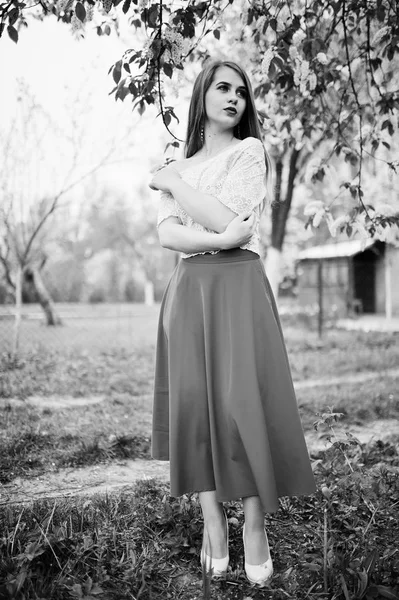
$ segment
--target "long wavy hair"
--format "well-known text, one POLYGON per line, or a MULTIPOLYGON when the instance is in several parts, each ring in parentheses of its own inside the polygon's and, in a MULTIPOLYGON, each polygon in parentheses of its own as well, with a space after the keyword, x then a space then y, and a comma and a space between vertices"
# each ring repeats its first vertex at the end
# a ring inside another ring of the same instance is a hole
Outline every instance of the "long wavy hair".
MULTIPOLYGON (((217 68, 225 66, 231 68, 242 78, 246 89, 246 107, 239 124, 240 135, 238 135, 238 124, 234 129, 233 133, 236 138, 243 139, 250 137, 254 137, 258 139, 263 143, 260 125, 253 92, 251 84, 247 74, 241 66, 235 62, 227 60, 213 60, 207 61, 195 81, 189 108, 186 138, 184 153, 185 158, 191 157, 202 148, 203 144, 201 140, 201 128, 205 126, 206 117, 205 102, 205 97, 206 93, 213 81, 217 68)), ((263 210, 269 197, 272 202, 272 164, 268 153, 264 147, 266 171, 266 196, 263 202, 262 209, 263 210)))

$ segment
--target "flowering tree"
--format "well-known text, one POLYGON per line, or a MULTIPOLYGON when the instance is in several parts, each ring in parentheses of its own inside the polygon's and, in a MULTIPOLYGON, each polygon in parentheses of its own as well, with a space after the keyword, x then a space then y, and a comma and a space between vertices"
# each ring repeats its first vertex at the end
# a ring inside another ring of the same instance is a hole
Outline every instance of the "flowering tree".
MULTIPOLYGON (((340 159, 350 165, 350 177, 341 182, 341 193, 328 204, 317 200, 307 207, 308 226, 316 227, 325 219, 333 236, 343 230, 349 235, 355 232, 384 239, 386 230, 399 223, 396 209, 377 211, 373 198, 368 197, 363 185, 363 172, 368 160, 379 160, 395 173, 399 162, 390 155, 391 138, 397 134, 399 95, 397 70, 399 46, 399 12, 395 0, 298 0, 287 2, 267 0, 191 0, 186 2, 145 0, 63 0, 57 3, 44 0, 38 7, 38 17, 49 11, 76 28, 83 29, 86 22, 91 21, 100 35, 109 33, 120 17, 118 4, 127 16, 131 27, 145 33, 140 48, 130 49, 109 69, 115 84, 112 93, 120 100, 130 98, 141 115, 149 105, 157 104, 164 125, 172 137, 171 145, 178 147, 181 141, 174 135, 173 124, 178 118, 165 93, 165 81, 176 80, 187 62, 207 58, 202 40, 211 34, 215 40, 230 39, 229 55, 237 57, 251 73, 261 121, 276 164, 276 200, 273 206, 271 246, 268 255, 276 265, 283 245, 286 223, 298 177, 306 172, 312 182, 322 180, 332 161, 340 159), (353 204, 345 203, 345 214, 338 212, 339 201, 348 197, 353 204), (234 26, 225 26, 234 19, 234 26)), ((26 21, 26 10, 19 0, 11 0, 0 12, 2 27, 17 42, 17 25, 26 21)))

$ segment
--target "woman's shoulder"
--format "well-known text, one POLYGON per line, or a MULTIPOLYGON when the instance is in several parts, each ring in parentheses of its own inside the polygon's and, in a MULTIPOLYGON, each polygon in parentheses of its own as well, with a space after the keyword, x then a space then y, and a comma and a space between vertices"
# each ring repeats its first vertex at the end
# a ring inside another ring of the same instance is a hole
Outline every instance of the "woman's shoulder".
POLYGON ((255 153, 259 153, 260 151, 264 152, 264 145, 262 141, 258 138, 250 136, 248 136, 242 141, 241 145, 241 149, 244 151, 251 151, 255 153))
POLYGON ((229 162, 231 167, 241 161, 245 162, 249 160, 256 162, 263 162, 265 158, 265 149, 262 141, 256 137, 248 136, 242 140, 240 144, 238 144, 234 152, 229 156, 229 162))
MULTIPOLYGON (((255 137, 249 136, 229 147, 219 155, 218 160, 219 164, 224 157, 229 162, 243 153, 248 152, 255 155, 259 155, 264 152, 263 142, 255 137)), ((170 165, 180 173, 191 167, 208 164, 208 163, 215 162, 214 159, 205 159, 197 153, 191 157, 173 161, 170 165)))

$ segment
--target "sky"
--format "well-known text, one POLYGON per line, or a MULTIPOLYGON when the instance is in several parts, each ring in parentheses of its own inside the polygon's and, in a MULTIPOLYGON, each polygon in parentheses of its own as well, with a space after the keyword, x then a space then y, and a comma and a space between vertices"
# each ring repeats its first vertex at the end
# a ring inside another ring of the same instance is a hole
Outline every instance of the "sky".
MULTIPOLYGON (((80 155, 77 175, 89 169, 107 153, 112 143, 116 145, 115 163, 102 170, 99 180, 123 195, 138 197, 131 191, 149 183, 151 167, 164 161, 164 147, 171 138, 165 131, 160 118, 156 118, 157 110, 152 106, 141 116, 132 110, 130 96, 123 103, 108 94, 115 85, 108 71, 110 66, 119 59, 127 48, 140 45, 126 23, 122 23, 120 39, 114 34, 99 37, 88 24, 85 39, 76 39, 68 26, 51 17, 42 21, 30 20, 28 28, 21 29, 18 44, 13 43, 5 34, 0 40, 0 70, 1 92, 0 129, 3 138, 20 112, 24 99, 18 100, 20 80, 24 82, 24 97, 29 94, 50 118, 53 124, 45 136, 41 153, 37 151, 37 141, 32 136, 31 147, 27 135, 13 126, 13 138, 20 165, 18 169, 19 193, 26 195, 25 206, 35 197, 31 192, 34 187, 38 196, 62 183, 67 165, 71 158, 71 144, 65 140, 82 135, 83 141, 79 147, 80 155), (26 187, 30 187, 30 194, 26 193, 26 187)), ((178 102, 175 96, 167 103, 176 105, 182 121, 175 134, 180 138, 184 137, 186 105, 187 101, 178 102)), ((158 194, 149 190, 150 198, 156 203, 158 194)))

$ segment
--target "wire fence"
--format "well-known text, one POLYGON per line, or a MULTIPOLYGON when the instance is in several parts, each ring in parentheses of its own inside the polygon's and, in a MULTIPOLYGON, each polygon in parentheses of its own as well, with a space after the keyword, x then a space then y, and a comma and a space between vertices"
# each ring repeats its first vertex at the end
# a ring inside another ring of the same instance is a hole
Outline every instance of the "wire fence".
POLYGON ((22 304, 19 324, 15 305, 0 305, 0 353, 21 354, 25 352, 40 351, 40 349, 60 350, 95 351, 104 352, 117 348, 134 348, 155 339, 157 318, 159 313, 159 304, 148 305, 139 303, 65 304, 54 305, 62 324, 48 327, 42 307, 38 304, 22 304))
MULTIPOLYGON (((0 353, 16 354, 45 349, 75 349, 88 352, 105 351, 115 348, 131 348, 138 347, 142 344, 155 343, 157 320, 159 312, 159 298, 154 302, 145 303, 137 302, 55 303, 55 310, 62 323, 58 326, 47 326, 45 313, 39 304, 0 304, 0 353)), ((384 314, 384 285, 379 285, 381 276, 377 267, 371 281, 359 279, 355 287, 348 262, 344 260, 324 262, 322 270, 319 263, 301 263, 298 273, 296 293, 288 297, 280 297, 278 301, 280 316, 284 326, 301 326, 307 329, 318 328, 320 333, 323 326, 333 325, 336 320, 348 316, 356 317, 362 314, 363 304, 356 295, 358 291, 367 298, 373 293, 374 312, 384 314), (359 300, 359 308, 355 303, 359 300)))

